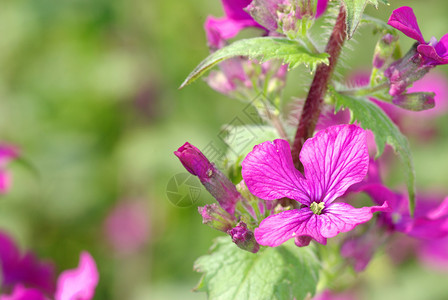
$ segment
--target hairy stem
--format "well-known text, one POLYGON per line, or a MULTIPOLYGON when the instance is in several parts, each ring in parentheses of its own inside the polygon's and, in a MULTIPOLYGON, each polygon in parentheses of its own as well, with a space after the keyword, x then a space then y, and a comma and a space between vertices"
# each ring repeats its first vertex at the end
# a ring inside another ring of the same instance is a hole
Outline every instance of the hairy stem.
POLYGON ((325 50, 330 55, 329 60, 329 65, 320 64, 317 68, 311 85, 301 114, 299 123, 294 140, 292 151, 293 162, 298 170, 303 170, 303 167, 299 159, 299 155, 304 142, 313 135, 317 121, 320 115, 323 102, 327 87, 334 70, 344 42, 346 38, 346 12, 345 7, 341 5, 337 19, 325 50))

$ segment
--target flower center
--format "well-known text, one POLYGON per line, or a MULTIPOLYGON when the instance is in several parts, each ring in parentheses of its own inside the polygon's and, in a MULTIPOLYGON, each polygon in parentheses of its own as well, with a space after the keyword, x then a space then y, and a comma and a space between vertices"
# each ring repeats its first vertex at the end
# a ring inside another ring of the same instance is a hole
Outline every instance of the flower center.
POLYGON ((325 206, 323 202, 318 202, 320 203, 314 202, 312 203, 311 203, 310 207, 311 211, 315 214, 320 215, 325 206))

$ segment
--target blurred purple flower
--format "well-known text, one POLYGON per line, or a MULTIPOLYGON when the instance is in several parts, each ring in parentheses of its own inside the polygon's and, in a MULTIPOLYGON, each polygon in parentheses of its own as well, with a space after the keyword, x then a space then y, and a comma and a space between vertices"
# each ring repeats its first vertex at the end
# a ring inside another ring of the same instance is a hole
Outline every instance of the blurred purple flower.
POLYGON ((365 131, 356 125, 343 125, 330 127, 317 133, 316 136, 306 141, 300 153, 300 160, 304 167, 305 177, 294 166, 288 141, 278 139, 273 142, 265 142, 254 147, 244 160, 242 164, 242 175, 251 193, 260 198, 267 200, 276 200, 284 197, 296 200, 302 204, 302 208, 298 209, 288 210, 264 219, 255 231, 255 238, 259 244, 274 247, 294 237, 297 246, 306 246, 313 239, 322 244, 326 244, 326 240, 342 232, 350 231, 359 224, 366 222, 371 219, 373 212, 387 209, 386 201, 382 206, 355 208, 345 203, 333 203, 336 199, 344 194, 347 189, 353 184, 361 181, 367 173, 369 158, 367 148, 365 131))
POLYGON ((434 269, 445 272, 448 272, 448 237, 439 239, 433 240, 420 243, 416 249, 418 257, 427 265, 434 269))
POLYGON ((85 251, 81 253, 78 268, 71 270, 67 270, 61 273, 57 282, 57 287, 55 295, 55 300, 89 300, 93 298, 95 290, 99 280, 99 274, 94 259, 89 253, 85 251))
POLYGON ((415 40, 419 43, 417 47, 417 52, 424 57, 424 65, 439 65, 448 63, 448 34, 444 35, 439 42, 433 37, 428 44, 423 37, 420 30, 414 13, 412 7, 403 6, 393 11, 393 12, 388 22, 389 25, 397 29, 409 37, 415 40))
POLYGON ((244 8, 250 4, 252 0, 222 0, 223 8, 226 16, 222 18, 207 17, 204 27, 205 27, 206 34, 208 43, 211 48, 218 49, 223 47, 228 39, 235 37, 243 28, 252 27, 264 28, 256 22, 244 9, 244 8))
MULTIPOLYGON (((91 300, 94 295, 95 289, 98 283, 99 277, 98 271, 95 262, 92 257, 88 252, 82 252, 80 256, 80 260, 78 268, 62 272, 59 277, 57 283, 57 288, 54 297, 55 300, 91 300)), ((48 299, 42 292, 41 290, 34 288, 26 288, 21 284, 17 284, 14 288, 13 292, 9 295, 1 295, 0 300, 41 300, 48 299)))
POLYGON ((9 295, 0 295, 0 300, 46 300, 49 299, 45 297, 39 289, 31 288, 27 288, 20 284, 19 284, 14 287, 13 292, 9 295))
POLYGON ((149 218, 146 207, 143 202, 134 200, 132 201, 127 200, 123 201, 120 201, 112 210, 107 217, 104 224, 105 234, 108 240, 118 254, 132 254, 136 252, 144 246, 148 240, 150 235, 149 218))
POLYGON ((6 170, 6 165, 12 160, 18 157, 19 153, 19 151, 17 147, 5 144, 0 144, 0 194, 2 194, 6 193, 9 189, 11 184, 11 180, 10 175, 6 170))
POLYGON ((351 187, 350 191, 367 193, 376 204, 380 203, 386 198, 390 207, 390 212, 384 212, 379 215, 379 220, 386 229, 391 232, 396 231, 401 232, 415 238, 427 240, 442 238, 448 236, 448 197, 441 201, 432 197, 425 197, 417 194, 414 217, 411 217, 409 211, 409 202, 406 193, 397 193, 392 191, 381 183, 376 180, 374 182, 367 180, 351 187))
POLYGON ((22 256, 19 250, 11 238, 6 233, 0 232, 0 264, 1 270, 2 286, 10 288, 18 284, 29 286, 42 290, 46 294, 53 294, 55 289, 54 278, 54 268, 52 263, 42 262, 37 261, 37 260, 33 253, 29 252, 22 256))

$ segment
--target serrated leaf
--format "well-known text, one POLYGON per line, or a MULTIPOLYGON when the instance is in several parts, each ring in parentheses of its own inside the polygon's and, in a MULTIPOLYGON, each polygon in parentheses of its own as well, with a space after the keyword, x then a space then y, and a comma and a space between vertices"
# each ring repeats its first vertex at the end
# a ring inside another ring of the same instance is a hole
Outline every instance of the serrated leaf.
POLYGON ((374 134, 378 151, 377 158, 383 153, 386 143, 392 147, 401 159, 405 175, 409 198, 409 203, 411 214, 413 213, 415 205, 415 175, 411 152, 407 138, 402 134, 397 126, 393 122, 384 112, 381 108, 371 101, 363 97, 355 97, 341 94, 331 90, 330 95, 333 97, 335 105, 335 113, 343 107, 350 109, 352 122, 356 120, 365 129, 370 129, 374 134))
MULTIPOLYGON (((366 5, 369 3, 373 4, 376 8, 378 5, 378 0, 343 0, 346 10, 346 14, 347 14, 346 18, 347 32, 348 39, 352 38, 354 33, 360 22, 362 18, 366 5)), ((388 4, 388 2, 384 0, 380 0, 383 4, 388 4)))
POLYGON ((198 65, 187 77, 180 87, 181 88, 191 83, 201 76, 208 70, 220 62, 235 56, 246 56, 250 59, 258 59, 261 63, 272 59, 280 59, 292 69, 301 64, 309 65, 313 69, 320 63, 328 64, 328 53, 312 53, 298 42, 284 38, 264 37, 257 38, 245 39, 237 41, 211 54, 198 65))
POLYGON ((207 293, 209 300, 278 300, 303 299, 308 295, 314 295, 317 283, 320 264, 314 252, 314 247, 309 246, 301 248, 296 247, 293 243, 286 243, 279 247, 262 249, 256 254, 241 250, 232 243, 230 237, 222 237, 217 239, 215 244, 212 248, 210 254, 200 257, 195 263, 194 270, 204 273, 196 289, 207 293))

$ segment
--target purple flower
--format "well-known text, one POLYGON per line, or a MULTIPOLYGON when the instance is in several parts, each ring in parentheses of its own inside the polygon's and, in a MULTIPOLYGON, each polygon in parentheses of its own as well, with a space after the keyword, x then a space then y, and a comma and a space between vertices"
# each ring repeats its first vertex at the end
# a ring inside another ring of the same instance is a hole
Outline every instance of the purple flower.
POLYGON ((431 65, 439 65, 448 63, 448 34, 444 35, 439 42, 433 37, 428 44, 423 37, 420 30, 414 13, 411 7, 403 6, 393 11, 393 12, 388 22, 389 25, 397 29, 409 37, 415 40, 419 43, 416 51, 424 57, 424 64, 431 65))
POLYGON ((16 158, 19 154, 19 150, 15 147, 10 145, 4 144, 0 144, 0 194, 4 194, 5 193, 9 190, 11 183, 11 179, 9 174, 6 170, 6 165, 12 160, 16 158))
POLYGON ((54 293, 55 286, 54 283, 54 269, 53 264, 40 262, 36 258, 33 253, 29 252, 22 256, 19 250, 13 241, 7 234, 0 232, 0 264, 2 283, 3 287, 12 287, 18 284, 26 285, 37 288, 48 294, 54 293))
POLYGON ((204 25, 209 46, 215 49, 223 48, 226 40, 234 37, 243 29, 247 27, 256 27, 263 28, 243 9, 250 4, 252 0, 222 0, 224 11, 226 16, 223 18, 207 17, 206 21, 204 25))
POLYGON ((241 196, 232 182, 207 159, 199 149, 187 142, 173 153, 177 156, 188 172, 198 177, 203 185, 218 202, 224 210, 226 210, 229 214, 233 215, 235 211, 235 206, 237 202, 241 200, 241 196))
POLYGON ((382 206, 355 208, 345 203, 334 203, 336 199, 344 194, 347 189, 353 184, 361 181, 367 173, 369 161, 365 131, 356 125, 343 125, 330 127, 317 133, 316 136, 306 141, 300 153, 300 160, 304 167, 304 175, 294 168, 289 145, 287 141, 278 139, 273 142, 265 142, 255 147, 242 162, 242 175, 251 193, 260 198, 267 200, 273 200, 287 197, 302 203, 302 208, 285 211, 267 218, 261 222, 259 228, 255 229, 255 238, 259 244, 274 247, 279 245, 291 238, 295 238, 296 246, 306 246, 313 239, 322 244, 326 244, 326 240, 340 233, 349 231, 359 224, 366 222, 371 219, 373 212, 387 209, 386 201, 382 206))

